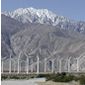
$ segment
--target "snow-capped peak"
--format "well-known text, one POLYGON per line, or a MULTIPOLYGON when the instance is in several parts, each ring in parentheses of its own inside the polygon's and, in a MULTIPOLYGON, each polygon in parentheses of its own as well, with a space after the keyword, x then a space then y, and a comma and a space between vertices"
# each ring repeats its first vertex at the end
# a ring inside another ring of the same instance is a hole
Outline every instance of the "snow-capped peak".
POLYGON ((12 12, 7 12, 3 13, 7 16, 11 16, 9 17, 16 19, 21 22, 26 23, 30 21, 32 23, 37 23, 46 24, 50 24, 56 26, 59 22, 63 22, 70 21, 68 19, 62 16, 58 16, 54 13, 46 9, 36 9, 31 7, 29 8, 20 8, 12 12))
POLYGON ((31 7, 29 8, 21 8, 14 10, 16 11, 8 12, 2 12, 2 14, 3 14, 10 17, 15 19, 23 23, 30 23, 28 22, 35 23, 46 24, 54 26, 58 26, 62 29, 70 29, 70 28, 74 30, 76 30, 81 33, 82 32, 84 32, 85 28, 85 22, 80 22, 82 23, 74 21, 66 18, 66 17, 56 15, 56 14, 46 9, 36 9, 31 7))

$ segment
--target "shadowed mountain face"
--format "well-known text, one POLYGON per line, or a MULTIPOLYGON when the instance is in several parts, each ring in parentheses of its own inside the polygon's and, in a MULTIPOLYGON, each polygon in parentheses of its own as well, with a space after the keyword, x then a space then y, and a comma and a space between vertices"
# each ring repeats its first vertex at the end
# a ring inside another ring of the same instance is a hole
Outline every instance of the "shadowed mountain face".
POLYGON ((22 50, 21 60, 22 58, 22 60, 26 58, 25 53, 28 55, 34 56, 33 57, 35 62, 35 58, 37 54, 38 54, 41 60, 46 57, 49 57, 51 54, 53 58, 54 58, 52 54, 53 54, 53 52, 55 57, 60 56, 64 59, 70 57, 68 56, 73 56, 73 60, 75 57, 79 57, 80 55, 85 53, 85 35, 76 31, 73 31, 73 30, 69 28, 68 30, 64 29, 60 29, 60 27, 58 26, 54 26, 42 24, 36 23, 30 23, 30 22, 26 24, 23 24, 23 23, 13 19, 4 15, 0 16, 2 17, 1 24, 1 31, 2 29, 1 33, 2 41, 1 40, 2 48, 2 57, 3 57, 7 56, 5 57, 9 58, 9 55, 12 54, 12 55, 15 59, 15 55, 17 58, 19 54, 22 50))
POLYGON ((23 29, 23 24, 15 20, 10 18, 11 17, 7 17, 3 15, 0 17, 2 17, 1 22, 1 34, 2 42, 1 40, 2 48, 1 52, 2 50, 1 54, 2 52, 2 57, 8 56, 6 57, 8 57, 11 52, 13 55, 13 51, 11 47, 11 43, 10 40, 11 36, 20 30, 21 30, 21 26, 23 29))

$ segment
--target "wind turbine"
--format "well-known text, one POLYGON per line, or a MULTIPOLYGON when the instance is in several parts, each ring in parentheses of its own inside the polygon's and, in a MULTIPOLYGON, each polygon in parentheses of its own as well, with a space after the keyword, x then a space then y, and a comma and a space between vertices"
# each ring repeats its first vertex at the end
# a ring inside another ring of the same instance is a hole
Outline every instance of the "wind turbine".
POLYGON ((79 61, 82 56, 81 56, 77 58, 77 72, 79 72, 80 64, 80 62, 79 61))
POLYGON ((2 61, 1 64, 1 73, 5 72, 3 70, 3 59, 0 61, 2 61))
POLYGON ((32 56, 30 56, 31 54, 29 53, 29 56, 26 53, 24 53, 27 56, 27 60, 26 61, 27 63, 26 63, 26 73, 28 74, 29 70, 30 70, 30 66, 31 66, 31 72, 33 72, 33 67, 35 63, 32 64, 31 65, 29 65, 29 62, 30 62, 29 58, 32 58, 32 56), (29 57, 30 56, 30 57, 29 57))
POLYGON ((27 56, 26 65, 26 72, 28 75, 29 69, 29 59, 27 54, 25 52, 26 58, 27 56))
POLYGON ((4 71, 4 60, 7 58, 5 57, 1 59, 1 72, 3 75, 4 71))
POLYGON ((14 64, 14 74, 16 69, 16 64, 15 60, 13 60, 14 64))
POLYGON ((22 51, 19 53, 18 62, 18 66, 17 73, 19 74, 21 68, 20 65, 20 58, 22 51))
POLYGON ((62 71, 62 59, 60 59, 59 62, 59 73, 63 72, 62 71))
POLYGON ((39 74, 39 56, 37 54, 37 74, 39 74))
POLYGON ((84 53, 80 55, 81 56, 77 58, 77 72, 81 71, 80 70, 80 61, 79 61, 81 57, 85 55, 85 53, 84 53))
POLYGON ((70 63, 71 57, 69 57, 68 60, 68 72, 72 71, 70 70, 71 66, 70 68, 71 61, 70 63))
POLYGON ((16 70, 16 64, 17 58, 12 59, 13 61, 13 71, 15 74, 16 70))
POLYGON ((55 70, 55 67, 54 62, 56 58, 55 58, 53 59, 52 60, 52 74, 55 70))
POLYGON ((12 71, 11 66, 12 66, 11 63, 11 55, 10 53, 9 65, 9 74, 11 74, 11 69, 12 71))
POLYGON ((44 72, 46 72, 46 68, 47 66, 46 67, 47 63, 47 58, 45 58, 44 61, 44 72))

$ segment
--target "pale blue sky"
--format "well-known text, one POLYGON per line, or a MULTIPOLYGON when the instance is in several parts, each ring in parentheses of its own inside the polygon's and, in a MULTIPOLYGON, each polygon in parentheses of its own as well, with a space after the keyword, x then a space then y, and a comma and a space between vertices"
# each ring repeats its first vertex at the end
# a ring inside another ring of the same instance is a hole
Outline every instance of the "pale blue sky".
POLYGON ((85 0, 1 0, 1 7, 2 11, 10 11, 14 10, 18 8, 26 8, 30 7, 39 8, 45 8, 50 10, 56 13, 56 14, 64 16, 74 20, 81 20, 85 21, 85 0))

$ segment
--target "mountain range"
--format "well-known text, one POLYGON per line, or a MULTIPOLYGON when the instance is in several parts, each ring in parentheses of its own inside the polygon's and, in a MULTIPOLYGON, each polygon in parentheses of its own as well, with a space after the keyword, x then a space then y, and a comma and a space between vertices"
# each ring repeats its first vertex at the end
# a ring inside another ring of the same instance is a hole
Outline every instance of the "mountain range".
MULTIPOLYGON (((46 9, 36 9, 31 7, 29 8, 20 8, 14 11, 10 12, 2 12, 1 19, 1 39, 2 37, 1 44, 1 48, 2 48, 1 52, 2 58, 6 57, 8 60, 11 53, 12 57, 12 58, 16 59, 19 55, 20 52, 22 52, 21 56, 21 60, 26 60, 26 56, 25 54, 32 56, 33 60, 32 62, 35 62, 36 60, 36 55, 39 55, 40 59, 41 60, 42 60, 47 57, 51 56, 51 58, 57 57, 60 56, 59 58, 61 59, 62 57, 64 63, 65 61, 65 60, 71 56, 71 61, 72 67, 71 65, 72 70, 75 70, 76 65, 75 63, 75 59, 83 54, 85 54, 85 22, 83 21, 79 21, 71 20, 65 17, 57 15, 54 13, 46 9)), ((81 66, 81 70, 85 70, 85 59, 82 59, 83 57, 82 55, 81 59, 83 60, 80 62, 81 66)), ((63 68, 66 69, 66 68, 67 67, 63 68)))

